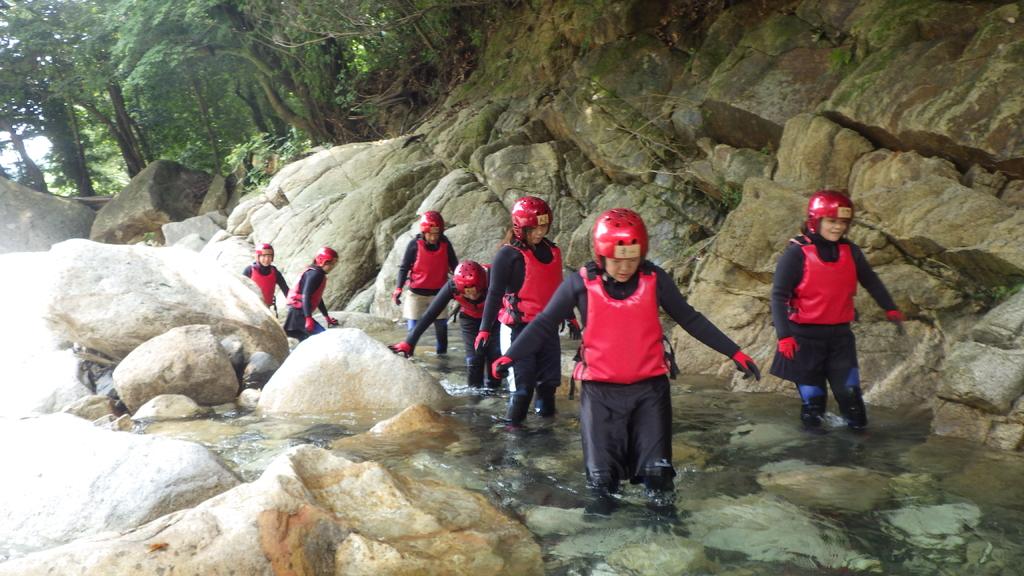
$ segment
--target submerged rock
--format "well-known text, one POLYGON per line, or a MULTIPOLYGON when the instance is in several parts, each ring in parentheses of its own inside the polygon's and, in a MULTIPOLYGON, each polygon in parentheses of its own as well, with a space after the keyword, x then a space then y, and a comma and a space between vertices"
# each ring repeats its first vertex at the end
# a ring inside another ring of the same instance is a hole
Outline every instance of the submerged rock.
POLYGON ((886 533, 916 547, 922 548, 946 550, 958 548, 966 544, 965 536, 969 530, 976 528, 981 519, 981 510, 970 502, 927 506, 911 506, 882 514, 885 521, 882 527, 886 533))
POLYGON ((839 509, 861 512, 872 510, 887 499, 887 478, 881 474, 867 469, 815 465, 795 460, 787 460, 761 466, 757 481, 765 490, 779 495, 796 504, 810 507, 839 509))
POLYGON ((813 517, 796 506, 776 497, 763 494, 754 494, 738 498, 718 497, 694 503, 686 522, 691 538, 708 547, 743 553, 752 560, 767 562, 789 562, 810 567, 821 566, 836 569, 844 568, 861 571, 877 571, 880 567, 879 561, 850 548, 850 543, 839 527, 823 519, 813 517))

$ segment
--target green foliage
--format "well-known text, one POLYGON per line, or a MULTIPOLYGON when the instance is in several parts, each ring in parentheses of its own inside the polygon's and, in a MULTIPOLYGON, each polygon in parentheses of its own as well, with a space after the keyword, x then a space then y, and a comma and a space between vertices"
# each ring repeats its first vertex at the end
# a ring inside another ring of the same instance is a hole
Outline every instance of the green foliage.
POLYGON ((830 51, 828 58, 828 70, 834 74, 843 73, 854 61, 854 51, 852 47, 838 47, 830 51))
POLYGON ((309 151, 314 146, 305 136, 295 130, 291 130, 286 137, 275 137, 265 134, 254 134, 250 139, 235 146, 226 157, 227 166, 244 167, 245 175, 243 182, 245 188, 259 187, 265 185, 270 179, 274 172, 271 168, 296 159, 309 151))

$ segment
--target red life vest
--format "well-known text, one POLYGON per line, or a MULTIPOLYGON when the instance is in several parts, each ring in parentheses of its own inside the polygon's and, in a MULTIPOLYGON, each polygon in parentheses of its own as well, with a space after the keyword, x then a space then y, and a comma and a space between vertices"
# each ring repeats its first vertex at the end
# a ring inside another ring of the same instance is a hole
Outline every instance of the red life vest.
POLYGON ((530 249, 509 245, 522 254, 525 265, 523 284, 517 293, 506 293, 503 299, 503 306, 498 315, 499 322, 509 326, 519 323, 528 323, 542 311, 562 281, 562 262, 560 248, 551 244, 552 261, 546 264, 539 261, 530 249))
POLYGON ((457 292, 453 288, 453 298, 461 305, 461 313, 467 316, 478 319, 482 318, 483 308, 484 308, 485 298, 481 298, 477 303, 469 300, 463 295, 457 292))
MULTIPOLYGON (((288 295, 288 302, 291 307, 302 310, 303 306, 303 285, 307 272, 319 269, 319 267, 313 266, 309 266, 303 273, 295 284, 291 288, 288 295)), ((326 276, 319 287, 311 294, 310 310, 315 310, 320 304, 323 292, 326 286, 326 276)))
POLYGON ((628 297, 619 301, 607 295, 600 275, 591 279, 585 267, 579 270, 587 290, 587 315, 581 350, 581 361, 577 364, 573 375, 576 380, 628 384, 669 373, 663 345, 663 333, 658 314, 656 274, 652 272, 639 272, 637 289, 628 297))
POLYGON ((417 244, 417 255, 410 272, 408 286, 414 289, 421 289, 438 290, 443 286, 448 277, 449 267, 447 245, 446 241, 440 239, 438 249, 432 251, 427 249, 426 242, 419 236, 416 240, 417 244))
POLYGON ((250 267, 250 277, 257 285, 260 289, 263 297, 263 300, 267 306, 273 305, 275 301, 275 291, 277 283, 277 269, 271 265, 269 274, 262 274, 259 270, 259 264, 255 262, 250 267))
POLYGON ((791 311, 788 319, 800 324, 814 324, 821 325, 849 323, 855 319, 854 296, 857 290, 857 276, 856 267, 849 244, 845 243, 838 244, 839 256, 836 262, 826 262, 822 261, 814 244, 800 244, 804 257, 803 278, 795 289, 789 304, 791 311))

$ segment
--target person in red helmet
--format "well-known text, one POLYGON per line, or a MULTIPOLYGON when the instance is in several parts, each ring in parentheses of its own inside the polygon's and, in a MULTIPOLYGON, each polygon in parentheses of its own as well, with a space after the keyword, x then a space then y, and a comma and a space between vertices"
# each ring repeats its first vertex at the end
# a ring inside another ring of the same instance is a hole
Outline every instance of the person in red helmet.
POLYGON ((599 214, 592 229, 593 260, 565 279, 544 309, 491 367, 496 376, 543 344, 544 335, 555 333, 562 318, 578 309, 584 322, 582 341, 573 378, 582 382, 580 405, 580 425, 588 485, 596 496, 590 511, 609 512, 622 481, 643 485, 651 507, 670 509, 674 499, 673 482, 670 378, 675 376, 675 364, 659 319, 659 307, 697 340, 728 357, 746 377, 761 378, 757 364, 714 325, 688 304, 669 275, 646 258, 650 241, 642 218, 632 210, 617 208, 599 214))
POLYGON ((867 415, 862 396, 854 335, 849 325, 855 319, 854 298, 858 282, 886 312, 886 317, 902 330, 903 317, 886 288, 857 246, 844 237, 854 216, 853 202, 843 193, 833 190, 818 190, 809 200, 806 220, 801 234, 793 238, 777 262, 771 295, 771 312, 778 339, 777 349, 770 372, 776 376, 794 382, 802 400, 801 421, 808 429, 820 429, 827 404, 826 381, 830 385, 842 415, 850 429, 859 430, 867 426, 867 415))
POLYGON ((480 330, 485 298, 488 286, 488 279, 486 267, 472 260, 463 260, 455 269, 453 276, 438 293, 415 327, 402 342, 388 347, 394 352, 408 357, 412 355, 419 338, 430 324, 448 305, 451 300, 456 300, 460 305, 459 322, 466 353, 467 383, 470 387, 479 388, 485 385, 489 388, 497 388, 500 384, 500 379, 493 378, 487 368, 492 360, 499 356, 496 340, 478 355, 474 350, 475 337, 480 330))
MULTIPOLYGON (((436 211, 427 211, 421 215, 419 222, 420 233, 408 244, 398 271, 397 284, 392 294, 393 304, 402 306, 403 313, 410 335, 416 327, 418 320, 423 317, 432 300, 446 283, 450 272, 459 264, 452 243, 444 236, 445 223, 441 214, 436 211), (409 288, 403 305, 401 298, 405 286, 409 288)), ((447 314, 442 309, 435 318, 436 353, 440 355, 447 353, 447 314)))
POLYGON ((268 307, 272 307, 276 310, 275 286, 280 288, 283 294, 287 296, 289 288, 282 274, 272 263, 274 259, 274 250, 271 244, 267 243, 257 244, 255 252, 256 260, 242 271, 243 276, 251 279, 260 289, 264 302, 268 307))
POLYGON ((288 294, 289 311, 284 325, 286 334, 301 341, 325 330, 320 324, 314 321, 311 314, 318 308, 329 326, 337 325, 337 321, 329 315, 328 311, 322 300, 322 295, 326 286, 327 276, 338 264, 338 253, 333 249, 324 245, 318 252, 313 261, 302 274, 288 294))
MULTIPOLYGON (((498 336, 502 352, 507 349, 542 310, 562 280, 562 261, 560 249, 546 237, 552 223, 552 211, 545 201, 537 197, 528 196, 516 200, 511 211, 512 229, 493 261, 489 286, 481 324, 474 346, 478 350, 483 350, 498 336), (496 319, 500 322, 498 335, 491 333, 496 319)), ((505 420, 511 428, 520 427, 536 394, 534 409, 541 417, 553 417, 555 413, 555 391, 561 380, 561 349, 557 333, 542 332, 539 337, 544 341, 529 354, 520 356, 508 376, 510 397, 505 420)), ((569 309, 562 320, 567 321, 574 339, 579 339, 579 326, 569 309)))

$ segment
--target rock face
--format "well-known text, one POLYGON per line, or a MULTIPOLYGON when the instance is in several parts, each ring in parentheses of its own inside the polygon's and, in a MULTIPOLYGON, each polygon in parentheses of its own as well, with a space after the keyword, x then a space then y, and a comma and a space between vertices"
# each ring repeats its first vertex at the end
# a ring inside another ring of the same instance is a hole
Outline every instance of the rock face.
POLYGON ((130 411, 134 412, 141 406, 155 397, 166 394, 174 394, 188 397, 198 404, 210 406, 232 401, 238 393, 238 380, 227 353, 221 346, 211 327, 206 325, 191 325, 174 328, 139 345, 118 365, 113 374, 114 384, 119 396, 130 411))
POLYGON ((46 251, 54 244, 72 238, 87 238, 96 214, 91 209, 72 201, 33 190, 0 176, 0 253, 13 252, 46 251))
MULTIPOLYGON (((486 50, 472 76, 451 97, 446 107, 418 128, 417 137, 334 147, 285 167, 262 193, 245 198, 227 219, 229 232, 252 240, 273 241, 291 274, 302 268, 319 245, 336 243, 352 275, 330 279, 325 297, 334 309, 359 293, 358 309, 394 319, 399 313, 388 299, 401 252, 411 236, 416 212, 441 209, 459 256, 489 261, 508 222, 508 209, 516 197, 531 193, 547 200, 555 212, 550 237, 561 246, 569 271, 590 260, 589 231, 598 212, 624 205, 645 217, 652 242, 648 258, 668 271, 694 306, 768 369, 776 344, 769 313, 770 287, 777 255, 802 225, 808 195, 822 186, 848 189, 857 209, 850 233, 910 320, 901 336, 863 290, 855 300, 862 381, 867 402, 927 409, 943 406, 936 372, 960 342, 970 341, 971 324, 1024 280, 1024 214, 1018 209, 1024 184, 1024 104, 1011 94, 1021 93, 1024 38, 1019 4, 972 4, 962 9, 940 0, 718 4, 695 20, 654 2, 627 0, 590 19, 556 1, 533 10, 512 6, 516 24, 498 27, 495 44, 516 50, 486 50)), ((774 392, 792 385, 769 376, 760 383, 738 379, 730 361, 671 328, 681 370, 730 377, 733 390, 774 392)), ((1001 445, 1013 445, 1017 421, 1003 414, 989 425, 1001 445)))
POLYGON ((191 170, 175 162, 159 160, 150 164, 141 172, 134 177, 127 187, 97 213, 89 237, 100 242, 124 244, 137 242, 150 232, 160 239, 162 225, 196 216, 212 180, 209 174, 191 170))
POLYGON ((370 412, 386 417, 396 414, 408 406, 419 403, 436 408, 445 407, 449 397, 437 381, 422 368, 390 352, 387 347, 354 328, 332 329, 303 341, 280 367, 263 389, 258 406, 260 411, 267 414, 282 413, 327 414, 346 412, 370 412))
POLYGON ((4 438, 17 438, 17 442, 8 442, 7 453, 18 465, 5 468, 5 488, 0 497, 0 556, 13 551, 21 554, 62 544, 78 538, 108 531, 126 531, 166 514, 191 507, 238 484, 238 480, 206 449, 195 443, 104 431, 79 418, 61 414, 23 420, 0 420, 0 431, 4 438))
POLYGON ((234 574, 295 574, 318 575, 367 574, 542 575, 541 550, 523 526, 503 515, 479 495, 436 482, 415 480, 396 474, 374 462, 354 463, 306 445, 291 450, 274 461, 259 480, 235 488, 192 509, 158 519, 129 533, 79 542, 0 564, 0 575, 62 573, 103 576, 153 576, 173 572, 219 576, 234 574))

